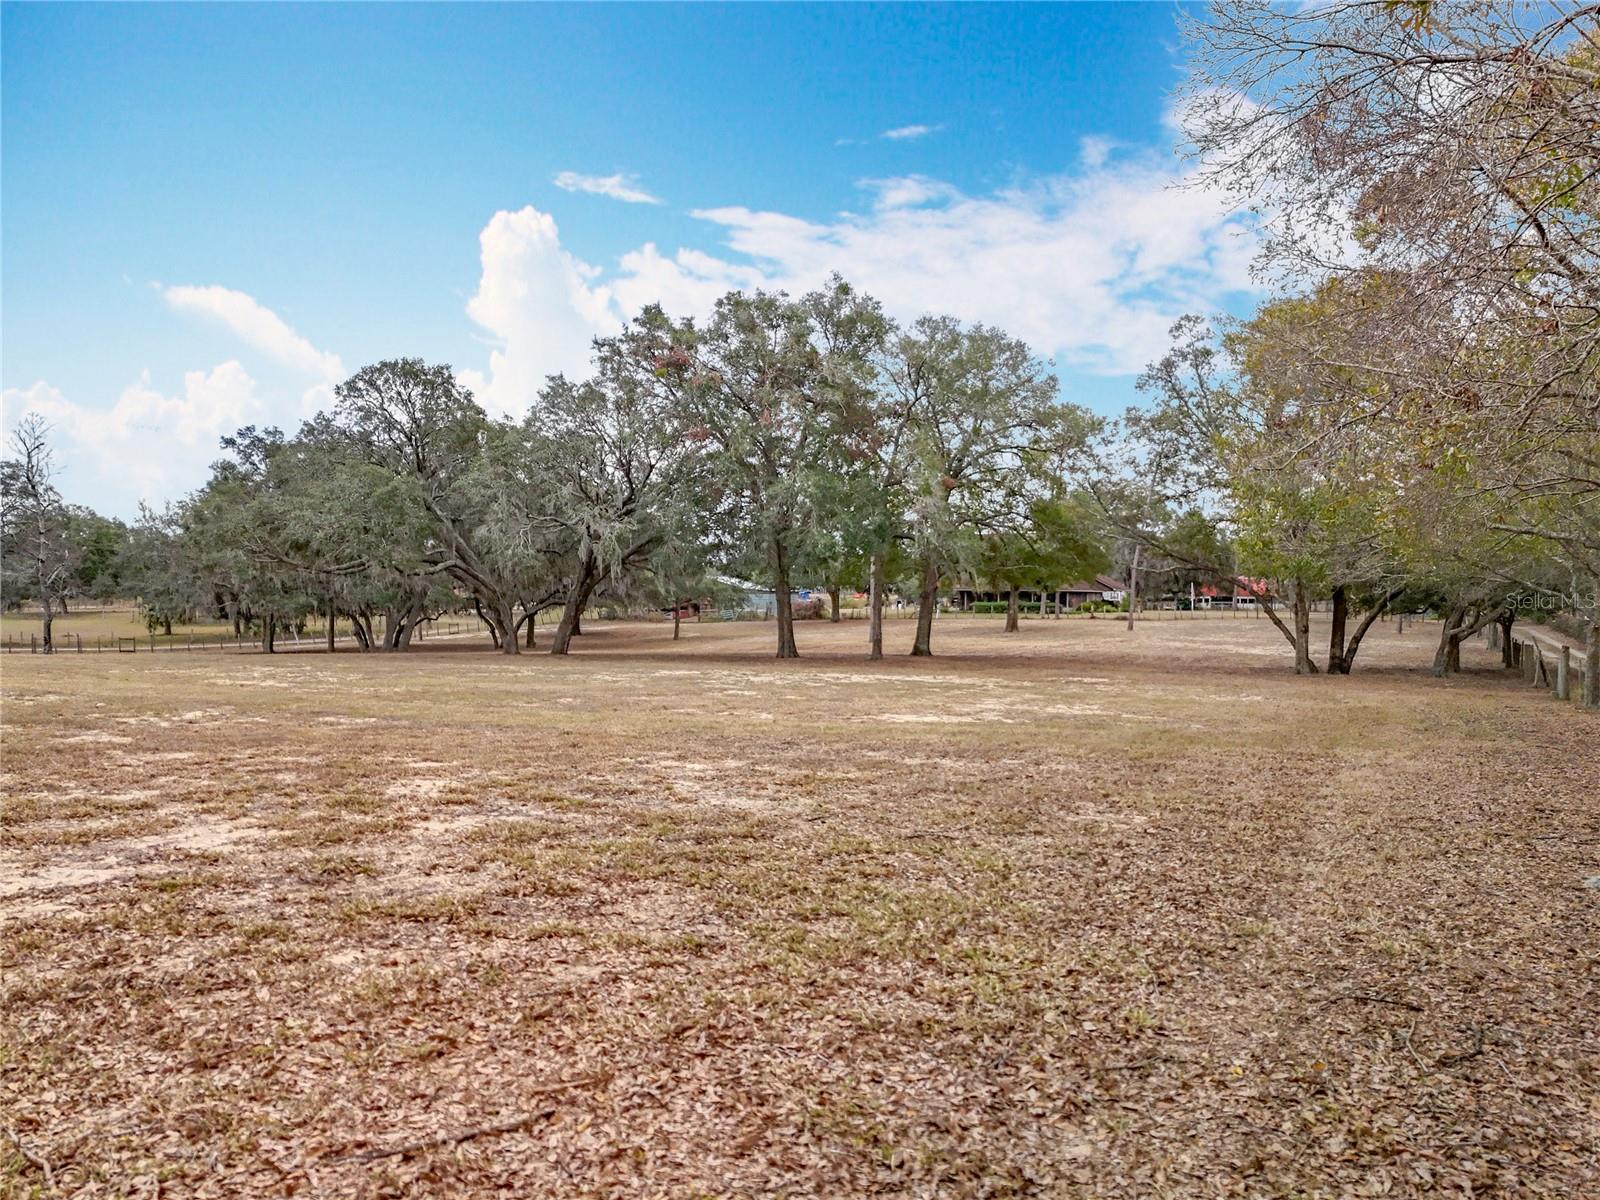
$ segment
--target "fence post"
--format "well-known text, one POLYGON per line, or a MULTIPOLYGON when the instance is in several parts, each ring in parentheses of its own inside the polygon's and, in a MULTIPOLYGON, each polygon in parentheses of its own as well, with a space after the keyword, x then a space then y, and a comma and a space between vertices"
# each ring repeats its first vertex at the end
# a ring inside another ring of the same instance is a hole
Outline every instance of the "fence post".
POLYGON ((1555 698, 1562 701, 1568 700, 1570 689, 1570 670, 1571 646, 1563 645, 1560 656, 1557 661, 1555 688, 1555 698))
POLYGON ((82 637, 80 633, 76 635, 77 647, 77 651, 80 655, 83 651, 82 637))
POLYGON ((1584 658, 1582 703, 1585 708, 1600 711, 1600 622, 1592 613, 1587 632, 1584 658))
POLYGON ((35 654, 38 652, 37 641, 38 640, 37 635, 30 634, 30 653, 35 654))

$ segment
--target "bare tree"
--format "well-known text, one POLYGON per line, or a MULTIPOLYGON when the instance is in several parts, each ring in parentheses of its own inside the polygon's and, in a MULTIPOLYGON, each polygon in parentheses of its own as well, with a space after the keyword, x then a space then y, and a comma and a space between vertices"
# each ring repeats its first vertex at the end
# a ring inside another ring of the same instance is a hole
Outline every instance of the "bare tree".
POLYGON ((9 439, 13 456, 0 463, 0 571, 7 606, 14 601, 33 600, 39 607, 42 629, 42 648, 47 654, 54 650, 53 621, 58 612, 65 612, 65 602, 72 589, 81 552, 71 534, 71 516, 54 483, 55 470, 48 423, 37 413, 24 417, 9 439))
POLYGON ((1344 371, 1348 387, 1328 389, 1322 401, 1341 410, 1325 430, 1371 422, 1411 453, 1410 470, 1451 472, 1462 501, 1485 500, 1485 519, 1500 532, 1536 537, 1593 592, 1600 582, 1600 336, 1600 5, 1563 0, 1541 5, 1499 0, 1470 4, 1345 2, 1289 8, 1260 0, 1224 0, 1185 22, 1194 65, 1184 108, 1201 179, 1260 209, 1268 235, 1261 267, 1281 280, 1350 281, 1302 341, 1301 361, 1344 371))

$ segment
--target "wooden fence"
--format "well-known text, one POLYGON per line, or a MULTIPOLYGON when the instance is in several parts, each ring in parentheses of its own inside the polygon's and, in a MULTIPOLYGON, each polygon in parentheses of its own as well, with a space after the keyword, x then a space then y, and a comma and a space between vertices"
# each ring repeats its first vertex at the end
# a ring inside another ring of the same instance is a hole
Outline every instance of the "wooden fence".
MULTIPOLYGON (((258 635, 206 634, 145 635, 138 637, 114 635, 89 636, 63 631, 54 634, 54 653, 253 652, 260 652, 260 640, 258 635)), ((487 636, 488 627, 473 616, 463 620, 425 622, 413 633, 413 643, 443 638, 478 635, 487 636)), ((281 651, 314 650, 326 647, 326 626, 319 629, 297 633, 287 629, 276 636, 276 648, 281 651)), ((42 636, 36 634, 8 635, 0 640, 0 653, 42 653, 42 636)), ((337 631, 334 642, 359 648, 360 642, 351 631, 337 631)))
MULTIPOLYGON (((1526 686, 1551 690, 1556 700, 1582 700, 1586 678, 1586 664, 1583 651, 1566 644, 1556 644, 1548 637, 1529 630, 1518 630, 1514 625, 1510 637, 1509 669, 1518 672, 1526 686)), ((1503 650, 1498 625, 1491 624, 1486 630, 1490 648, 1503 650)))

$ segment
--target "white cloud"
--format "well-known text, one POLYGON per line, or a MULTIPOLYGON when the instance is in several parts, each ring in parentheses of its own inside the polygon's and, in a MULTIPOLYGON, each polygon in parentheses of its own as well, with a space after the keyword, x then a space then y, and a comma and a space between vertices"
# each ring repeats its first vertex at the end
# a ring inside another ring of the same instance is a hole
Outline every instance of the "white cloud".
POLYGON ((1249 267, 1257 245, 1252 227, 1212 191, 1174 188, 1171 173, 1147 163, 1099 168, 985 196, 972 196, 940 181, 914 177, 865 181, 872 209, 817 222, 735 206, 700 210, 693 215, 718 226, 734 258, 703 257, 691 266, 677 258, 626 256, 611 288, 631 304, 641 299, 701 298, 684 311, 705 312, 712 282, 744 282, 734 271, 759 266, 762 285, 796 291, 816 286, 834 271, 881 299, 890 313, 903 320, 931 311, 999 325, 1070 367, 1108 374, 1135 374, 1164 349, 1169 324, 1185 311, 1217 309, 1227 294, 1252 289, 1249 267))
POLYGON ((912 124, 885 130, 879 135, 881 139, 894 140, 912 140, 921 138, 942 130, 943 125, 912 124))
POLYGON ((623 255, 619 263, 620 270, 610 287, 617 306, 616 324, 635 315, 649 304, 658 303, 673 315, 701 315, 710 311, 718 298, 730 291, 766 286, 767 280, 760 267, 731 263, 696 250, 680 249, 670 257, 664 256, 653 242, 623 255))
POLYGON ((661 200, 638 186, 637 176, 620 173, 608 176, 592 176, 570 171, 562 171, 554 177, 554 185, 570 192, 580 192, 601 195, 629 203, 650 204, 661 204, 661 200))
POLYGON ((1213 190, 1184 186, 1166 162, 1125 152, 1066 174, 979 196, 925 175, 862 180, 867 206, 819 220, 731 205, 696 210, 692 215, 714 227, 725 249, 715 253, 647 244, 621 255, 614 269, 601 272, 563 250, 554 221, 534 209, 497 213, 483 232, 483 277, 468 312, 501 342, 485 372, 464 375, 499 411, 521 413, 549 372, 585 373, 590 338, 613 331, 647 304, 660 301, 673 315, 704 317, 725 291, 756 287, 800 292, 819 285, 834 271, 881 300, 890 314, 905 322, 929 311, 999 325, 1070 370, 1109 375, 1133 375, 1164 351, 1171 322, 1187 311, 1214 312, 1235 293, 1255 291, 1249 267, 1259 242, 1253 225, 1213 190))
POLYGON ((66 495, 106 513, 132 518, 141 499, 158 505, 201 485, 209 464, 221 456, 219 438, 261 418, 263 407, 251 378, 239 362, 230 360, 208 371, 186 372, 181 392, 168 396, 155 387, 147 370, 123 391, 110 409, 77 403, 43 380, 26 389, 7 389, 0 398, 8 428, 29 413, 40 413, 50 424, 66 495))
POLYGON ((587 373, 590 339, 618 331, 622 322, 607 286, 590 286, 598 271, 561 248, 557 225, 551 216, 530 206, 516 212, 498 211, 480 233, 481 276, 477 291, 467 305, 467 314, 500 344, 490 355, 488 372, 462 371, 461 378, 490 410, 508 414, 522 414, 548 374, 560 372, 581 376, 587 373))
POLYGON ((1116 144, 1105 137, 1087 136, 1080 139, 1080 156, 1085 166, 1092 169, 1101 168, 1107 163, 1116 144))
POLYGON ((213 286, 170 286, 162 291, 168 305, 180 312, 198 313, 220 322, 242 339, 287 367, 332 383, 342 381, 346 374, 338 355, 319 350, 272 311, 247 294, 233 289, 213 286))
POLYGON ((945 202, 959 198, 960 192, 948 184, 919 175, 860 180, 858 187, 875 193, 874 207, 880 210, 918 206, 945 202))

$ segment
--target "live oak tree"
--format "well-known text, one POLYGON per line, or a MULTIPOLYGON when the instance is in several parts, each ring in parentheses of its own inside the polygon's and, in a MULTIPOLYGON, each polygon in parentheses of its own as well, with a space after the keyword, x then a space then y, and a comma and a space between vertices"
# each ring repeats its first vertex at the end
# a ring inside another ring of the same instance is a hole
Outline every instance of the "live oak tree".
MULTIPOLYGON (((552 654, 567 654, 579 618, 596 588, 608 580, 620 586, 627 574, 643 568, 669 541, 698 533, 695 510, 703 483, 701 444, 686 436, 689 419, 676 393, 648 368, 633 337, 596 340, 593 378, 577 385, 559 376, 549 381, 526 425, 537 442, 549 488, 548 523, 558 536, 566 573, 564 609, 552 643, 552 654)), ((677 570, 694 558, 683 554, 656 558, 657 569, 672 565, 671 573, 686 586, 697 572, 677 570)))
MULTIPOLYGON (((1039 500, 1030 506, 1026 522, 1021 527, 998 530, 983 537, 977 574, 1007 594, 1005 633, 1019 632, 1019 589, 1037 590, 1042 597, 1048 589, 1075 579, 1091 576, 1108 568, 1111 563, 1102 545, 1095 516, 1082 496, 1070 495, 1059 498, 1039 500)), ((1041 600, 1040 615, 1044 616, 1044 604, 1041 600)))
POLYGON ((859 294, 836 277, 825 287, 796 299, 780 293, 731 293, 720 300, 703 330, 688 322, 674 324, 657 310, 648 310, 637 326, 636 353, 645 353, 689 419, 687 436, 707 442, 720 485, 715 513, 731 561, 759 562, 774 591, 777 622, 777 656, 797 658, 791 592, 803 543, 820 524, 817 482, 847 394, 870 385, 874 358, 888 327, 876 302, 859 294))
POLYGON ((68 505, 68 535, 78 548, 78 560, 72 591, 74 595, 102 601, 111 601, 125 594, 121 571, 130 531, 122 521, 104 517, 83 506, 68 505))
POLYGON ((203 590, 193 568, 192 558, 181 537, 181 506, 170 505, 159 511, 143 505, 121 552, 118 572, 126 594, 134 598, 148 629, 160 628, 170 635, 174 622, 187 620, 213 597, 203 590))
POLYGON ((890 374, 895 386, 911 396, 905 486, 910 508, 911 547, 918 564, 917 623, 912 655, 931 655, 932 620, 942 577, 954 567, 977 567, 984 535, 1021 530, 1067 454, 1085 443, 1095 424, 1083 409, 1058 401, 1058 381, 1047 365, 1024 344, 999 330, 979 325, 964 329, 953 317, 923 317, 893 342, 890 374))
POLYGON ((454 579, 474 600, 504 654, 519 653, 517 605, 528 589, 527 573, 540 567, 533 546, 518 547, 514 537, 493 537, 498 516, 496 489, 485 485, 482 460, 492 432, 486 415, 446 365, 428 365, 418 359, 398 359, 368 366, 335 388, 334 425, 352 460, 378 467, 414 487, 415 502, 430 521, 429 567, 454 579))

